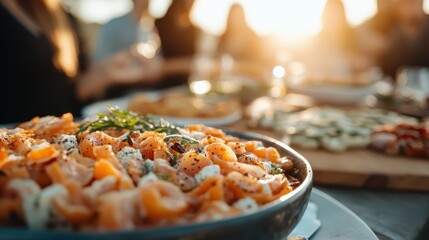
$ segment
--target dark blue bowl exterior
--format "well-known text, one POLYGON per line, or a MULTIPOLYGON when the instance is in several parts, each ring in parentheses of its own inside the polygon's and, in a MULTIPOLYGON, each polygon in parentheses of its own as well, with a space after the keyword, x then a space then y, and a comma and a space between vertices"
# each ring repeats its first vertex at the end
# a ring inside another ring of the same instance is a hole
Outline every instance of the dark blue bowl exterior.
POLYGON ((37 231, 15 228, 0 228, 0 239, 58 239, 65 240, 69 239, 126 240, 135 240, 139 239, 144 240, 235 240, 239 239, 264 240, 269 240, 284 239, 290 233, 300 220, 305 210, 308 203, 312 185, 312 171, 308 161, 289 147, 273 139, 258 134, 227 131, 230 134, 245 139, 253 139, 262 141, 265 146, 272 146, 278 149, 282 156, 287 156, 292 160, 299 171, 297 176, 302 183, 297 189, 275 202, 268 204, 256 212, 251 214, 242 215, 219 221, 204 223, 170 227, 155 229, 105 233, 79 233, 44 231, 37 231))

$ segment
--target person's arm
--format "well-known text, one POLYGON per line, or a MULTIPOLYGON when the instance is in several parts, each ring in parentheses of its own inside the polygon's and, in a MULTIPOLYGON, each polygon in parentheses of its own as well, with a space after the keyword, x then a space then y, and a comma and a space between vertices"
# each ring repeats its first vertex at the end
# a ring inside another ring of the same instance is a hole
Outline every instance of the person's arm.
POLYGON ((192 57, 178 57, 176 58, 171 58, 165 61, 163 64, 162 74, 165 75, 181 74, 185 74, 189 73, 191 69, 192 57))
POLYGON ((85 73, 80 75, 77 79, 77 83, 76 92, 77 98, 82 101, 85 101, 91 98, 101 98, 104 94, 110 84, 110 79, 108 78, 106 73, 102 70, 100 66, 93 66, 88 69, 85 73))
POLYGON ((102 97, 107 89, 116 85, 129 85, 137 83, 152 83, 158 81, 164 70, 162 62, 156 59, 147 59, 134 56, 130 51, 122 51, 116 53, 109 57, 105 58, 94 64, 90 67, 77 78, 76 94, 79 100, 84 101, 89 99, 102 97))

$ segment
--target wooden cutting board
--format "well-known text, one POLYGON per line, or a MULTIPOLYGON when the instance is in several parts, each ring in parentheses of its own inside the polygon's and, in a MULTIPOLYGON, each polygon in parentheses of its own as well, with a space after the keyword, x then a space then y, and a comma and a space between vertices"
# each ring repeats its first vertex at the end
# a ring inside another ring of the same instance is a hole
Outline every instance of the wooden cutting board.
MULTIPOLYGON (((351 150, 341 153, 335 153, 322 150, 312 150, 293 148, 310 161, 314 174, 314 184, 345 186, 371 188, 377 188, 420 191, 429 191, 429 159, 419 159, 401 156, 391 156, 373 151, 369 149, 351 150)), ((230 127, 238 130, 255 132, 270 136, 278 139, 280 137, 271 131, 256 129, 249 129, 246 125, 246 121, 242 120, 229 126, 230 127)))
POLYGON ((335 153, 319 150, 309 150, 295 149, 309 160, 314 171, 314 182, 318 184, 335 185, 341 185, 357 187, 376 188, 382 188, 406 190, 429 191, 429 160, 411 158, 400 156, 390 156, 364 149, 362 150, 350 150, 343 153, 335 153))

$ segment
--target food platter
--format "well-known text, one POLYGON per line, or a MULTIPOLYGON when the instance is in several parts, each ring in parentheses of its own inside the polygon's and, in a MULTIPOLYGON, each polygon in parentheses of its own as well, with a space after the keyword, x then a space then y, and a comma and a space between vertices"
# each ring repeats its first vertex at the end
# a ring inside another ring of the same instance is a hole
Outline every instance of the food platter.
MULTIPOLYGON (((266 239, 268 236, 270 239, 286 237, 299 221, 307 205, 312 185, 312 171, 308 161, 292 149, 282 143, 264 136, 250 133, 226 131, 226 133, 240 139, 253 140, 261 141, 265 146, 275 148, 282 156, 286 156, 294 163, 293 173, 293 177, 301 183, 291 191, 286 194, 281 194, 277 199, 262 205, 258 210, 236 215, 200 222, 175 225, 164 225, 144 228, 133 230, 127 230, 113 231, 106 229, 100 232, 92 231, 73 232, 69 231, 37 230, 30 230, 25 228, 11 227, 4 227, 0 229, 0 237, 7 238, 11 236, 15 239, 34 238, 47 238, 110 239, 223 239, 266 239)), ((47 119, 37 119, 27 124, 36 124, 47 119)), ((38 149, 43 149, 48 147, 44 146, 33 150, 40 153, 38 149)), ((48 117, 49 121, 55 121, 52 117, 48 117)), ((94 166, 94 172, 98 166, 94 166)), ((32 157, 26 160, 31 161, 32 157)), ((62 118, 56 122, 64 120, 62 118)))

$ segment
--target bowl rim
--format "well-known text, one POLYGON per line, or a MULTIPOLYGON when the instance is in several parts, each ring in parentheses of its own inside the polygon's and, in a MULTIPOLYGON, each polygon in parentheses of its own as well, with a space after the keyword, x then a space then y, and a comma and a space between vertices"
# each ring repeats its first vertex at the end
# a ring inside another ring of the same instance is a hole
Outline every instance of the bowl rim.
POLYGON ((14 236, 20 238, 14 234, 27 234, 24 236, 30 236, 37 233, 39 237, 73 237, 73 239, 77 237, 86 238, 105 238, 132 237, 136 235, 150 237, 173 237, 181 233, 186 233, 195 230, 196 232, 230 225, 237 222, 246 221, 251 221, 284 207, 287 203, 295 200, 305 194, 307 189, 312 188, 313 172, 310 164, 306 158, 286 144, 271 137, 265 135, 247 131, 240 131, 223 128, 223 130, 226 134, 239 137, 240 139, 261 140, 269 142, 282 148, 290 155, 303 162, 306 169, 306 174, 305 178, 297 188, 276 200, 261 206, 258 210, 233 216, 223 219, 213 220, 205 222, 195 223, 189 223, 181 225, 174 225, 121 231, 109 231, 103 232, 93 231, 83 232, 63 231, 35 230, 19 227, 14 227, 10 228, 6 227, 0 227, 0 236, 6 231, 7 236, 14 236))

